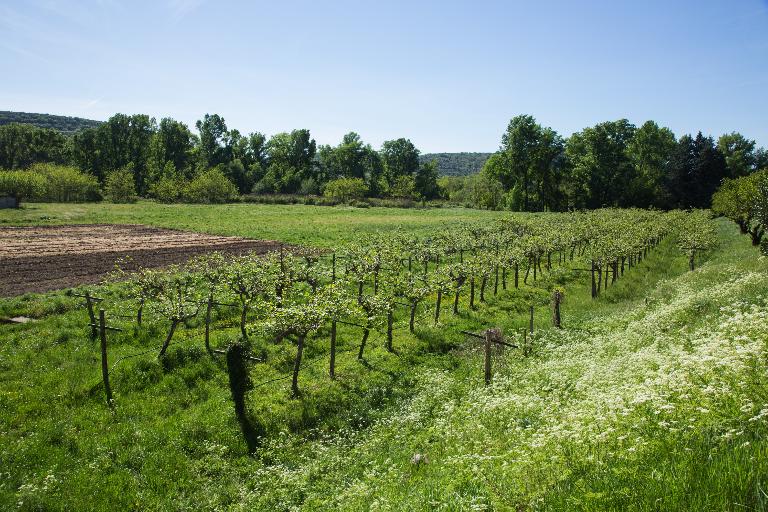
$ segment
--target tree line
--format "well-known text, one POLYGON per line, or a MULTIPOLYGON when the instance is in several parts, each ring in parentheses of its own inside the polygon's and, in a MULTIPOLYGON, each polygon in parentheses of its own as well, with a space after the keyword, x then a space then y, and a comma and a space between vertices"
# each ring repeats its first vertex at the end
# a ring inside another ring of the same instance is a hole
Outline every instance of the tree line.
POLYGON ((223 117, 208 113, 191 128, 179 121, 165 117, 158 122, 150 116, 116 114, 105 122, 67 136, 55 130, 15 123, 0 126, 0 169, 24 169, 39 163, 69 165, 129 196, 153 197, 168 202, 183 200, 227 201, 244 194, 288 194, 296 196, 327 195, 343 202, 370 196, 412 199, 445 199, 465 206, 520 211, 559 211, 613 207, 697 208, 710 206, 712 194, 724 180, 747 176, 768 165, 768 152, 739 133, 724 134, 716 140, 700 133, 677 138, 671 130, 650 120, 638 127, 625 119, 600 123, 565 138, 551 128, 542 126, 530 115, 519 115, 510 121, 497 152, 489 157, 479 173, 465 177, 438 177, 438 162, 426 159, 406 137, 385 141, 378 151, 351 131, 336 145, 318 145, 306 128, 267 136, 258 132, 244 134, 227 126, 223 117), (215 193, 207 194, 205 187, 216 187, 215 193))
POLYGON ((511 120, 502 138, 499 150, 490 157, 478 175, 460 179, 442 178, 441 185, 451 199, 469 204, 520 211, 557 211, 606 207, 704 208, 710 205, 712 195, 724 179, 745 176, 768 166, 768 152, 739 133, 724 134, 716 140, 699 132, 696 136, 684 135, 678 139, 670 129, 648 120, 639 128, 625 119, 600 123, 564 138, 551 128, 541 126, 531 115, 520 115, 511 120))
POLYGON ((55 130, 14 123, 0 126, 0 169, 25 169, 37 163, 50 163, 73 166, 93 176, 102 184, 112 172, 128 169, 132 175, 136 192, 139 196, 155 196, 174 189, 213 169, 226 177, 240 193, 321 194, 330 182, 343 179, 341 189, 356 196, 379 197, 402 197, 432 199, 438 196, 436 163, 419 161, 420 152, 409 139, 402 138, 386 141, 378 152, 353 132, 348 133, 338 145, 317 145, 307 128, 267 136, 258 132, 247 134, 228 128, 224 119, 216 114, 207 114, 195 124, 196 133, 185 124, 171 118, 156 119, 144 114, 131 115, 117 114, 100 125, 82 130, 69 137, 55 130))

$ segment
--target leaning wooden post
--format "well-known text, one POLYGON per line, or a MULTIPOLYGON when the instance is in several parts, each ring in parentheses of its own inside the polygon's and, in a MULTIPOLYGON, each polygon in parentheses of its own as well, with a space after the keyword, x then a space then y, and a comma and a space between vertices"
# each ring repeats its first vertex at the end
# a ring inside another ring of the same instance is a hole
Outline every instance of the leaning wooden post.
POLYGON ((99 330, 101 345, 101 352, 102 374, 105 390, 107 402, 110 406, 112 403, 112 393, 109 381, 109 372, 107 354, 106 326, 105 323, 105 311, 100 308, 99 315, 99 330))
POLYGON ((291 398, 296 398, 299 396, 300 392, 298 385, 298 381, 299 371, 300 370, 303 352, 305 336, 299 334, 297 342, 297 354, 294 362, 293 375, 292 374, 291 398))
POLYGON ((485 330, 484 351, 484 378, 486 386, 490 385, 492 376, 491 373, 491 348, 492 329, 485 330))
POLYGON ((337 324, 336 320, 333 320, 331 326, 330 352, 329 375, 331 379, 335 379, 335 368, 336 346, 337 328, 337 324))
POLYGON ((206 350, 210 353, 212 352, 210 346, 210 329, 211 313, 213 302, 213 295, 209 294, 206 307, 205 322, 205 346, 206 350))
POLYGON ((87 309, 89 316, 91 327, 91 334, 92 338, 96 337, 98 333, 97 328, 97 322, 94 311, 92 299, 89 293, 86 290, 85 296, 87 309))

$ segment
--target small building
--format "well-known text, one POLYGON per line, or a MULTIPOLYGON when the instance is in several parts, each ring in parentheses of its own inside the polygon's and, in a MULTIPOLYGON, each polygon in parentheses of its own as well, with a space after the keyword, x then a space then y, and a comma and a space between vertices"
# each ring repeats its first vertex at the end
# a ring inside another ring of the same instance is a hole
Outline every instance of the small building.
POLYGON ((4 196, 0 195, 0 209, 11 208, 19 208, 19 203, 18 198, 13 196, 4 196))

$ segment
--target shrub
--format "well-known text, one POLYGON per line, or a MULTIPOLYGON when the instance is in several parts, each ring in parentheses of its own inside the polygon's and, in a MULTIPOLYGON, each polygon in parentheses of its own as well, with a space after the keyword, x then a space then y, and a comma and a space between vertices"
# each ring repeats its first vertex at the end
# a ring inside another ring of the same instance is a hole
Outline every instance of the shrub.
POLYGON ((134 180, 133 167, 130 165, 124 168, 111 172, 107 177, 105 182, 104 193, 106 198, 113 203, 132 203, 137 201, 137 194, 134 180))
POLYGON ((238 197, 237 189, 233 183, 225 176, 221 170, 217 168, 213 168, 202 173, 192 180, 186 188, 184 195, 186 201, 198 203, 224 203, 232 201, 238 197))
POLYGON ((10 195, 16 199, 16 206, 18 207, 23 199, 32 198, 42 195, 45 189, 45 181, 43 177, 37 174, 25 171, 0 171, 0 196, 10 195))
POLYGON ((30 172, 36 173, 44 178, 45 186, 40 195, 30 198, 38 201, 59 202, 75 202, 98 201, 102 199, 98 181, 94 176, 84 173, 74 167, 51 164, 35 164, 30 168, 30 172))
POLYGON ((327 182, 324 192, 324 196, 339 201, 348 201, 365 197, 368 189, 364 181, 359 178, 341 178, 327 182))
POLYGON ((415 180, 413 176, 400 176, 395 179, 390 188, 389 195, 394 198, 407 199, 412 199, 417 198, 417 194, 415 190, 415 180))
POLYGON ((178 202, 182 199, 185 190, 188 184, 184 179, 176 176, 164 176, 150 186, 149 193, 151 197, 162 203, 173 203, 178 202))

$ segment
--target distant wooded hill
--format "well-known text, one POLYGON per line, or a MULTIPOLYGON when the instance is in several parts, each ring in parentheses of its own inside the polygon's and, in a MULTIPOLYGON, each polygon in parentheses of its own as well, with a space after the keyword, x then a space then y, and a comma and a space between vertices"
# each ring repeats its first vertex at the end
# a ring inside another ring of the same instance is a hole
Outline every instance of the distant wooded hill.
POLYGON ((99 126, 102 122, 83 118, 56 115, 35 113, 16 112, 8 111, 0 111, 0 126, 12 123, 17 123, 28 124, 43 128, 54 129, 68 134, 73 133, 86 128, 91 128, 99 126))
POLYGON ((437 160, 439 174, 442 176, 465 176, 479 172, 492 153, 466 152, 458 153, 429 153, 420 155, 421 163, 433 160, 437 160))

